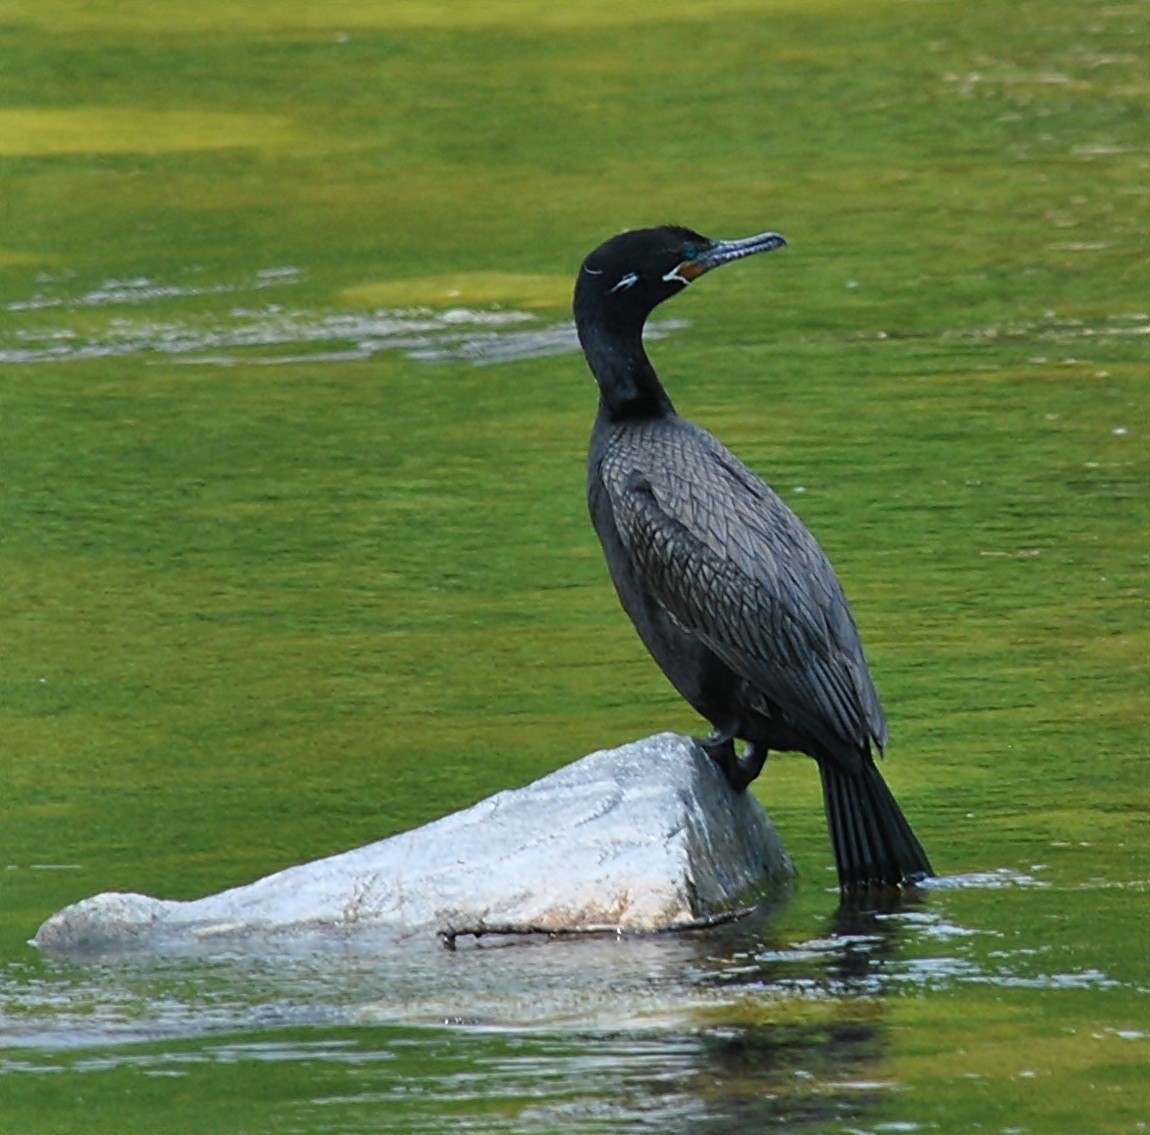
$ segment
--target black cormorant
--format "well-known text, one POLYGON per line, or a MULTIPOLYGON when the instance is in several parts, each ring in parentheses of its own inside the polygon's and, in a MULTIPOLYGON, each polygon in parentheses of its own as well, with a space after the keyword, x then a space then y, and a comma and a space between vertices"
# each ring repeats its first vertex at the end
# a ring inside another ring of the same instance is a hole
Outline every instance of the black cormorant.
POLYGON ((651 310, 713 267, 785 245, 783 236, 770 232, 736 241, 717 241, 680 226, 623 232, 591 252, 581 265, 573 300, 579 340, 601 393, 589 450, 589 508, 619 597, 645 645, 677 690, 714 728, 702 744, 739 793, 759 774, 770 749, 804 751, 819 763, 829 831, 842 890, 904 885, 934 873, 923 850, 875 765, 872 749, 883 750, 888 726, 845 595, 829 561, 809 531, 772 489, 705 430, 678 416, 643 348, 642 330, 651 310), (736 738, 748 743, 741 759, 734 750, 736 738))

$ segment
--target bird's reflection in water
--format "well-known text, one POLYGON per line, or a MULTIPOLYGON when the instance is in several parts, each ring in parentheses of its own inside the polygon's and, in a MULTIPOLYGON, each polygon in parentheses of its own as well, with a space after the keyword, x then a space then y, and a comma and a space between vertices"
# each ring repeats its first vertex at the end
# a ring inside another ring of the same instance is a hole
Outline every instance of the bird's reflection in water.
POLYGON ((740 986, 749 994, 746 1022, 716 1026, 700 1033, 695 1069, 683 1086, 696 1103, 691 1120, 682 1129, 714 1135, 761 1130, 810 1130, 831 1123, 860 1123, 894 1086, 882 1071, 886 1032, 884 1004, 878 994, 884 986, 883 969, 897 956, 904 923, 894 915, 917 904, 915 895, 890 892, 846 900, 826 922, 824 935, 784 949, 773 943, 768 921, 760 927, 758 947, 748 950, 733 927, 706 943, 700 969, 712 971, 705 979, 725 987, 740 986), (721 964, 725 947, 731 964, 721 964))

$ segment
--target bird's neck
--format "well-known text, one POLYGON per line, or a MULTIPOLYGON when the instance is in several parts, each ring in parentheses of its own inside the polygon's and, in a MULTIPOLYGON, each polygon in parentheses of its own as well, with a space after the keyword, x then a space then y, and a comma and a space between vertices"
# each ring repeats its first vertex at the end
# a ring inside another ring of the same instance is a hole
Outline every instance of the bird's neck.
POLYGON ((613 420, 651 418, 674 414, 674 408, 645 352, 641 327, 631 332, 611 332, 596 323, 579 324, 578 329, 580 341, 589 366, 600 388, 600 413, 613 420))

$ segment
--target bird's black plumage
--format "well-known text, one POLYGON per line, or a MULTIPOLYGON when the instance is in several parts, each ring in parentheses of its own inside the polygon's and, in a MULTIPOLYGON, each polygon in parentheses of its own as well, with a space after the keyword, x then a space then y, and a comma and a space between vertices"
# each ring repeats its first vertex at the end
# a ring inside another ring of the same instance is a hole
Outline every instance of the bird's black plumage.
POLYGON ((654 307, 718 264, 783 246, 783 237, 771 232, 739 241, 715 241, 687 228, 666 226, 620 234, 587 255, 576 283, 574 306, 580 342, 600 389, 600 401, 590 446, 588 491, 591 514, 619 597, 649 651, 679 692, 714 727, 704 746, 739 792, 757 776, 770 749, 805 751, 820 764, 827 819, 842 888, 899 885, 933 873, 926 856, 873 762, 872 747, 882 752, 888 727, 845 595, 826 556, 804 525, 770 487, 707 432, 677 415, 642 346, 643 324, 654 307), (735 738, 749 743, 742 759, 734 751, 735 738))

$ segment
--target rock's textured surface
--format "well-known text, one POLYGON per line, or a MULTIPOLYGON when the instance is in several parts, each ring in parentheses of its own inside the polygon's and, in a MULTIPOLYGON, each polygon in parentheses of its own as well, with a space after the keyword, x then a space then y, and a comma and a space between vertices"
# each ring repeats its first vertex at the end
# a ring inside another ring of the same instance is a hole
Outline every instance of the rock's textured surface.
POLYGON ((769 884, 792 876, 792 866, 764 810, 750 793, 736 797, 697 743, 674 734, 662 734, 615 749, 593 753, 521 789, 505 791, 423 827, 345 853, 283 870, 253 883, 194 901, 167 901, 134 894, 102 894, 70 906, 44 922, 33 942, 43 950, 73 954, 139 949, 235 948, 318 935, 384 934, 389 940, 480 933, 614 930, 643 932, 682 928, 720 918, 759 896, 769 884))

